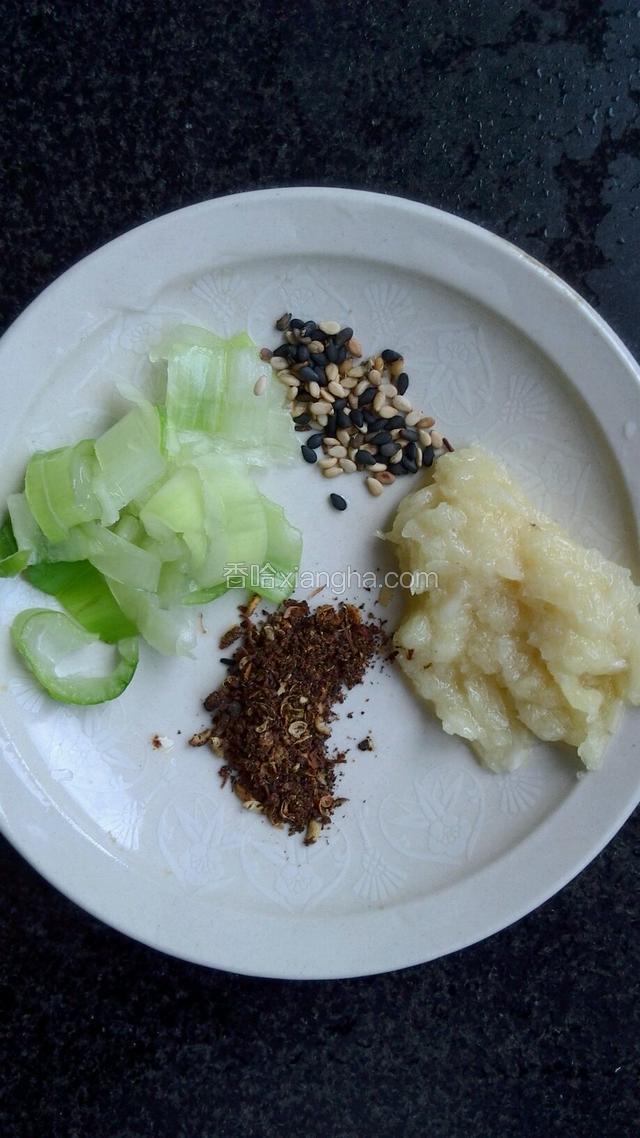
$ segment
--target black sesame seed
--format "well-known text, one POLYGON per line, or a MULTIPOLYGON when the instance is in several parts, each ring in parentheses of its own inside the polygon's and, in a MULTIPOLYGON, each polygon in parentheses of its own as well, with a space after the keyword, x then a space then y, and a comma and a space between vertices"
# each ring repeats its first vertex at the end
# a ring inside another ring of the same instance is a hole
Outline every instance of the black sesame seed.
POLYGON ((298 362, 305 363, 309 361, 310 355, 307 346, 303 344, 299 344, 296 350, 296 357, 298 362))
POLYGON ((397 452, 398 448, 396 443, 393 439, 379 447, 379 451, 383 458, 387 458, 391 457, 397 452))
POLYGON ((390 473, 397 477, 405 475, 408 473, 406 469, 403 466, 401 462, 398 463, 388 464, 387 468, 390 473))
POLYGON ((347 398, 339 398, 334 400, 333 408, 336 413, 339 411, 344 409, 347 405, 347 398))
POLYGON ((347 502, 343 497, 335 493, 329 495, 332 506, 339 511, 343 511, 347 509, 347 502))
POLYGON ((411 461, 415 460, 416 450, 417 450, 415 442, 409 442, 404 451, 404 455, 407 459, 411 461))
POLYGON ((326 346, 326 355, 328 362, 336 364, 338 363, 338 359, 339 351, 338 347, 331 341, 329 341, 326 346))
POLYGON ((294 428, 295 432, 305 433, 309 431, 311 425, 307 424, 297 424, 294 428))
POLYGON ((407 374, 403 372, 395 380, 395 384, 397 391, 399 395, 404 395, 408 389, 409 383, 409 378, 407 374))
POLYGON ((298 374, 299 378, 308 382, 317 382, 317 375, 315 370, 311 366, 306 365, 299 370, 298 374))
POLYGON ((351 421, 348 412, 344 410, 337 411, 336 417, 337 429, 348 429, 351 425, 351 421))
POLYGON ((311 464, 317 462, 317 454, 315 450, 307 445, 303 444, 301 447, 301 453, 304 461, 311 464))
POLYGON ((293 422, 298 425, 305 427, 309 425, 310 421, 310 414, 307 412, 303 412, 293 418, 293 422))
POLYGON ((348 354, 346 348, 342 345, 338 350, 336 363, 339 365, 345 362, 348 354))
POLYGON ((360 409, 356 408, 351 411, 351 421, 354 426, 361 428, 364 421, 364 417, 363 413, 360 409))
POLYGON ((324 369, 326 365, 327 361, 326 355, 323 353, 311 353, 310 356, 311 361, 316 367, 324 369))
POLYGON ((358 399, 358 403, 359 407, 365 407, 372 403, 377 393, 377 388, 374 386, 370 386, 362 392, 358 399))
POLYGON ((411 474, 417 472, 417 465, 415 461, 405 456, 402 460, 402 465, 407 472, 411 474))
POLYGON ((275 350, 274 355, 288 359, 294 359, 297 351, 297 346, 289 343, 283 343, 275 350))
POLYGON ((353 337, 353 329, 349 327, 343 327, 333 338, 335 343, 340 347, 343 345, 353 337))
POLYGON ((317 328, 317 324, 313 321, 308 321, 304 323, 302 331, 304 336, 309 336, 313 338, 317 338, 316 334, 317 328))
POLYGON ((306 446, 310 448, 316 449, 321 447, 324 436, 323 432, 316 432, 308 437, 306 441, 306 446))
MULTIPOLYGON (((378 418, 377 414, 368 408, 363 409, 363 415, 364 419, 367 424, 375 429, 374 425, 381 421, 378 418)), ((382 422, 385 423, 384 419, 382 422)))
POLYGON ((423 467, 429 467, 433 464, 434 458, 434 449, 432 445, 427 445, 429 446, 424 447, 422 452, 423 458, 423 467))
POLYGON ((297 329, 302 330, 305 326, 304 321, 297 318, 292 318, 289 322, 289 327, 292 329, 297 329))
POLYGON ((361 465, 368 466, 373 465, 377 461, 375 456, 368 451, 359 450, 356 452, 355 459, 356 463, 361 465))
POLYGON ((336 416, 335 414, 331 413, 328 418, 327 424, 324 430, 325 436, 331 438, 335 437, 335 433, 337 429, 336 416))
POLYGON ((308 391, 301 389, 296 396, 296 402, 308 403, 315 401, 308 391))
POLYGON ((385 420, 383 418, 381 421, 384 425, 383 429, 390 431, 404 427, 405 420, 403 415, 398 415, 385 420))
POLYGON ((275 328, 279 331, 283 332, 289 328, 292 314, 288 312, 281 315, 275 323, 275 328))
POLYGON ((374 434, 368 441, 380 447, 391 442, 392 438, 390 433, 383 430, 374 434))
POLYGON ((320 387, 326 387, 328 384, 328 380, 326 376, 324 367, 318 366, 314 368, 317 381, 320 387))
POLYGON ((235 659, 231 658, 220 657, 220 662, 227 667, 235 666, 235 659))
POLYGON ((413 428, 405 427, 400 431, 401 437, 409 441, 413 442, 417 442, 419 438, 419 434, 417 430, 413 428))
POLYGON ((396 362, 402 358, 401 354, 393 350, 389 349, 385 349, 380 353, 381 357, 386 364, 388 364, 396 362))

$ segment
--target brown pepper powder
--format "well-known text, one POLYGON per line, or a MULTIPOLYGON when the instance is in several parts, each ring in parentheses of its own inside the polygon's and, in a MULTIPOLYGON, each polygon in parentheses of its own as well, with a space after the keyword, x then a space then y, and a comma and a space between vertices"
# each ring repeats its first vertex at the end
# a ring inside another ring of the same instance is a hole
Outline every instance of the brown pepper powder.
POLYGON ((344 754, 329 755, 327 745, 334 704, 342 702, 346 691, 362 681, 366 668, 385 640, 380 624, 363 622, 359 609, 350 604, 323 605, 311 611, 306 601, 289 601, 277 612, 254 624, 245 614, 240 626, 242 638, 224 683, 207 697, 203 705, 212 714, 213 726, 189 740, 195 747, 208 742, 225 761, 220 773, 224 784, 228 778, 245 808, 263 813, 276 826, 286 825, 290 833, 305 831, 305 843, 312 844, 329 821, 334 808, 346 800, 335 797, 336 765, 345 761, 344 754))

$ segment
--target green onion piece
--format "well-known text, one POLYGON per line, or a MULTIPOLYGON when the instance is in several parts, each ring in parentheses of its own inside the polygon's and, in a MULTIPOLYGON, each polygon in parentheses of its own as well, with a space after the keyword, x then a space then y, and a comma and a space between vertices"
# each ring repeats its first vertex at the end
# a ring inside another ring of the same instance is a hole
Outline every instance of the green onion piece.
POLYGON ((226 593, 229 586, 226 581, 207 588, 202 588, 189 592, 184 593, 181 600, 182 604, 191 606, 198 605, 205 605, 226 593))
POLYGON ((86 559, 106 577, 112 578, 122 584, 152 592, 157 591, 161 565, 160 559, 152 552, 143 549, 108 529, 95 524, 77 528, 86 540, 86 559))
POLYGON ((196 566, 203 563, 207 549, 207 539, 204 530, 204 497, 201 479, 193 467, 185 466, 176 470, 152 496, 141 510, 140 519, 151 537, 162 543, 176 534, 182 536, 196 566))
POLYGON ((69 446, 46 452, 36 452, 28 462, 25 477, 25 491, 27 501, 36 523, 47 539, 53 542, 63 541, 73 526, 99 518, 101 514, 101 507, 94 488, 97 470, 92 440, 84 440, 75 446, 69 446))
POLYGON ((226 342, 203 328, 185 325, 174 330, 169 338, 151 356, 152 361, 167 360, 166 420, 169 448, 172 449, 172 436, 177 439, 176 432, 202 432, 211 435, 216 432, 226 386, 226 342))
POLYGON ((294 591, 302 552, 302 536, 299 530, 289 522, 282 507, 262 495, 262 502, 266 520, 268 536, 265 563, 258 572, 258 583, 252 582, 252 591, 277 604, 281 603, 294 591))
POLYGON ((234 455, 253 465, 292 464, 300 452, 289 410, 285 405, 281 386, 271 375, 269 367, 260 361, 257 347, 246 333, 242 333, 227 342, 227 369, 226 394, 214 442, 217 448, 234 455), (263 395, 255 396, 254 389, 257 379, 266 373, 269 382, 263 395))
POLYGON ((166 609, 161 607, 158 595, 131 588, 116 581, 107 581, 109 586, 119 607, 133 621, 148 644, 164 655, 189 656, 195 646, 195 623, 193 615, 181 605, 166 609))
POLYGON ((98 674, 88 674, 93 668, 87 661, 88 651, 101 644, 98 637, 88 632, 66 614, 51 609, 27 609, 15 618, 11 630, 13 644, 34 676, 53 699, 61 702, 85 705, 96 704, 114 699, 122 693, 133 677, 138 661, 138 643, 136 638, 125 638, 111 648, 110 655, 115 658, 109 671, 98 674))
POLYGON ((44 535, 38 526, 27 502, 26 494, 22 492, 9 495, 7 499, 7 507, 18 550, 28 550, 30 555, 29 560, 39 560, 43 558, 48 544, 44 535))
POLYGON ((127 618, 117 604, 101 573, 87 561, 66 562, 62 561, 53 563, 44 562, 27 567, 24 575, 28 582, 48 595, 55 596, 65 609, 89 632, 99 636, 102 641, 112 644, 136 635, 138 630, 132 621, 127 618))
POLYGON ((9 577, 14 576, 21 572, 28 564, 30 555, 28 550, 19 550, 16 542, 10 517, 8 515, 0 527, 0 577, 9 577))
POLYGON ((199 586, 205 588, 216 586, 229 574, 234 577, 246 571, 248 576, 250 565, 262 565, 267 549, 267 527, 261 495, 243 465, 222 455, 208 454, 192 462, 200 477, 204 503, 204 528, 208 543, 206 555, 201 565, 194 566, 193 576, 199 586))
POLYGON ((95 491, 99 494, 103 508, 102 519, 104 524, 112 524, 116 521, 119 511, 151 488, 166 473, 166 462, 161 449, 161 424, 157 408, 146 402, 141 402, 95 441, 95 453, 99 466, 99 474, 95 481, 95 491))

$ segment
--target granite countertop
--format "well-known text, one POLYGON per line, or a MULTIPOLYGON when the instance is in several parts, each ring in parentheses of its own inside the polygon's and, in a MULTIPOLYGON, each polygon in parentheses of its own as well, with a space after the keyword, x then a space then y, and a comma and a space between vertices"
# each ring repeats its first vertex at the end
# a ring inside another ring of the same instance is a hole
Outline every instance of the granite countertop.
MULTIPOLYGON (((296 183, 361 187, 413 197, 485 225, 547 263, 586 296, 637 356, 640 283, 640 18, 630 0, 474 0, 319 3, 134 3, 130 0, 57 4, 25 0, 4 6, 0 70, 5 94, 0 111, 4 156, 0 177, 3 247, 0 326, 3 330, 34 296, 71 263, 126 229, 170 209, 230 191, 296 183)), ((628 1138, 639 1131, 640 816, 636 813, 594 863, 543 908, 479 945, 431 964, 364 980, 317 983, 262 981, 210 971, 162 956, 110 930, 58 894, 3 842, 0 977, 3 997, 0 1118, 3 1138, 266 1138, 289 1135, 457 1138, 628 1138)))

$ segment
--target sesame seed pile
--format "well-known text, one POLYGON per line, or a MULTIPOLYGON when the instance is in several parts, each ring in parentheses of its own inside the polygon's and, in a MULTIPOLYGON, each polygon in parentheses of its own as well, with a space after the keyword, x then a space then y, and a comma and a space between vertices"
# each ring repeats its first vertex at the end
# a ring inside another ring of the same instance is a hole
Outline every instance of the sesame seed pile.
MULTIPOLYGON (((367 490, 376 497, 398 477, 414 474, 422 467, 430 467, 441 452, 452 449, 446 438, 436 431, 434 418, 414 409, 407 395, 409 380, 401 353, 388 348, 373 356, 365 357, 352 329, 333 321, 304 321, 285 312, 274 324, 284 339, 274 352, 264 347, 260 358, 269 362, 279 381, 284 385, 297 431, 309 433, 301 447, 301 456, 307 463, 316 463, 328 479, 359 471, 365 474, 367 490)), ((346 501, 338 494, 331 494, 332 505, 341 510, 346 508, 346 501)))

